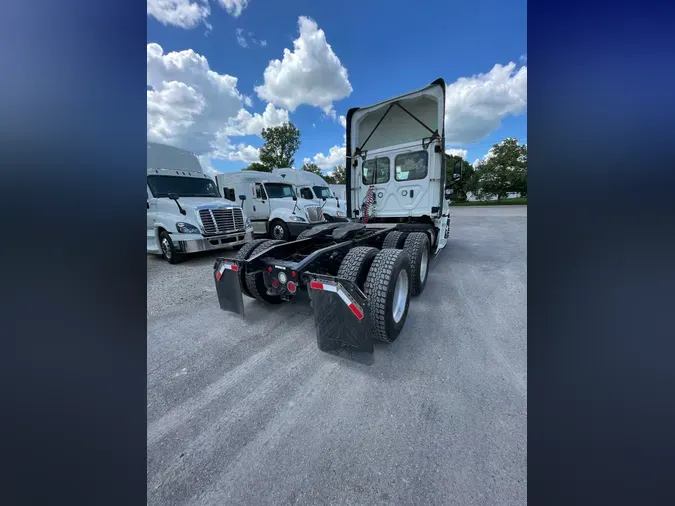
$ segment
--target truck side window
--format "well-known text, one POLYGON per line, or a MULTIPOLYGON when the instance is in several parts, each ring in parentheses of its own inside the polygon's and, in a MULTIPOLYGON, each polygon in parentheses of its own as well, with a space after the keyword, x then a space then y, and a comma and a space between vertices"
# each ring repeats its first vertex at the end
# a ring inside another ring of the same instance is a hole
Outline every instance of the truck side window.
POLYGON ((300 195, 302 199, 305 199, 312 200, 314 197, 310 189, 308 188, 301 188, 300 191, 300 195))
POLYGON ((397 181, 417 180, 426 178, 428 170, 428 152, 425 150, 408 153, 403 153, 396 156, 395 163, 395 177, 397 181))
POLYGON ((363 184, 367 185, 388 183, 390 176, 390 161, 388 157, 378 157, 378 158, 367 160, 363 165, 363 178, 362 176, 363 184))
POLYGON ((256 198, 260 200, 266 200, 267 196, 265 191, 261 183, 256 183, 255 186, 256 198))
POLYGON ((235 200, 235 194, 234 189, 225 187, 223 189, 223 198, 234 202, 235 200))

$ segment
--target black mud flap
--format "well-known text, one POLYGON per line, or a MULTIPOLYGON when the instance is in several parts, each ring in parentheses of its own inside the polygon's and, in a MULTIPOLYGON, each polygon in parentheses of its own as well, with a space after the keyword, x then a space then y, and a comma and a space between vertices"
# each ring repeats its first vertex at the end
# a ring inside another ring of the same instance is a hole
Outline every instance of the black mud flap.
POLYGON ((366 295, 352 282, 338 277, 309 274, 311 295, 318 347, 321 351, 369 365, 374 362, 373 340, 370 321, 370 315, 366 295))
POLYGON ((221 309, 229 312, 233 312, 244 317, 244 311, 243 298, 239 278, 239 270, 243 267, 238 262, 230 259, 219 258, 214 265, 214 277, 219 304, 221 309))

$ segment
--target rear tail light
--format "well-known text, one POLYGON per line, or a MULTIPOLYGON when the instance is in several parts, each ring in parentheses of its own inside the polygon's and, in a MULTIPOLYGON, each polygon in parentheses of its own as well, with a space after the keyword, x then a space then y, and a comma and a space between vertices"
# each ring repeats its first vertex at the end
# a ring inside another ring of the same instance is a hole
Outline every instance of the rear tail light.
POLYGON ((290 293, 295 293, 297 289, 297 285, 292 281, 289 281, 287 284, 287 288, 290 293))
POLYGON ((279 286, 279 281, 275 278, 273 279, 272 279, 271 283, 274 288, 278 288, 279 286))

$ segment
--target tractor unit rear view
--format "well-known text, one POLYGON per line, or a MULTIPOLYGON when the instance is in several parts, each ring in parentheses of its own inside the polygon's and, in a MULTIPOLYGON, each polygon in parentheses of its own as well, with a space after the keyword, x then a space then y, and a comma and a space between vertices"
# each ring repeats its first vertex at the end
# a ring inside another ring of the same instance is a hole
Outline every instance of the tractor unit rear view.
MULTIPOLYGON (((424 88, 368 107, 350 109, 347 115, 346 156, 347 221, 321 224, 304 231, 293 242, 260 239, 249 242, 230 258, 218 258, 213 268, 220 308, 244 316, 243 295, 271 304, 286 302, 298 297, 307 297, 312 305, 318 345, 322 351, 368 364, 373 362, 373 340, 393 342, 402 330, 408 313, 410 297, 423 293, 428 277, 430 260, 446 245, 449 233, 449 198, 451 181, 446 182, 445 157, 445 82, 440 78, 424 88)), ((453 181, 461 177, 461 164, 456 164, 453 173, 453 181)))

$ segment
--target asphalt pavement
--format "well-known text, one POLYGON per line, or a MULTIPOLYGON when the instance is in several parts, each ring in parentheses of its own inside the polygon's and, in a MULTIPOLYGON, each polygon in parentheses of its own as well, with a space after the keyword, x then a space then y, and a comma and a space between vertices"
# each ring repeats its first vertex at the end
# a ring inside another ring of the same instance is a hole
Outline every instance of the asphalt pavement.
POLYGON ((374 365, 366 366, 318 351, 310 309, 294 305, 268 306, 244 297, 246 321, 219 309, 212 277, 213 262, 222 252, 201 254, 175 266, 148 255, 148 317, 147 496, 149 505, 418 504, 501 505, 526 504, 527 472, 526 206, 453 207, 449 244, 432 263, 424 294, 412 299, 405 327, 394 344, 376 343, 374 365))

